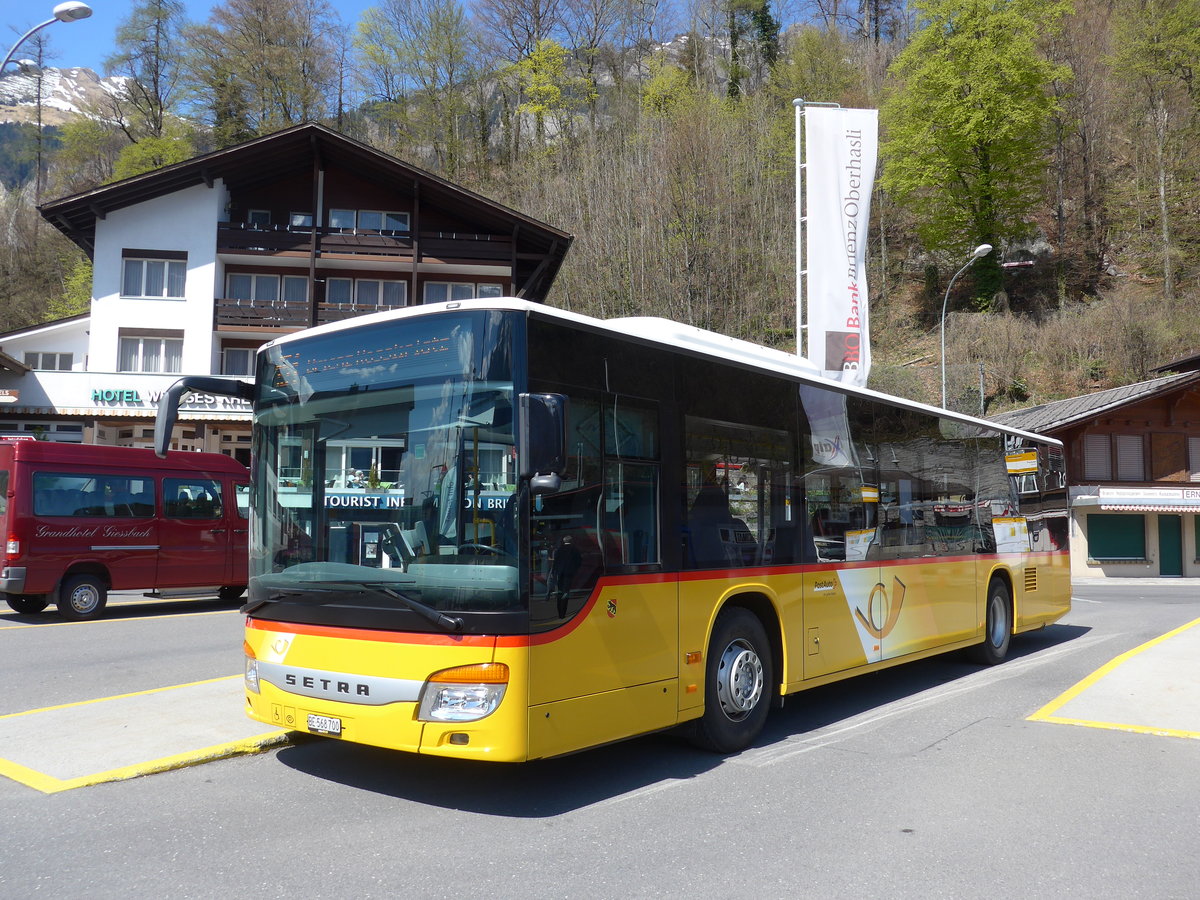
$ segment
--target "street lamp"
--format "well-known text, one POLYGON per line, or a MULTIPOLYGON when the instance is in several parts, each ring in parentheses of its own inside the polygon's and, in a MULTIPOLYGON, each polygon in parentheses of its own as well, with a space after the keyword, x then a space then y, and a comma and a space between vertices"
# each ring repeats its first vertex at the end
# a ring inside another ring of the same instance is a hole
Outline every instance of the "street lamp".
POLYGON ((985 243, 976 247, 968 260, 951 278, 945 293, 942 311, 941 323, 941 405, 944 410, 947 405, 945 343, 945 327, 947 307, 951 290, 956 280, 977 260, 985 256, 993 250, 992 245, 985 243))
POLYGON ((80 0, 68 0, 55 6, 52 11, 52 18, 38 24, 21 36, 9 51, 0 66, 0 74, 11 60, 20 46, 36 32, 56 22, 74 22, 91 16, 93 12, 90 6, 80 0))

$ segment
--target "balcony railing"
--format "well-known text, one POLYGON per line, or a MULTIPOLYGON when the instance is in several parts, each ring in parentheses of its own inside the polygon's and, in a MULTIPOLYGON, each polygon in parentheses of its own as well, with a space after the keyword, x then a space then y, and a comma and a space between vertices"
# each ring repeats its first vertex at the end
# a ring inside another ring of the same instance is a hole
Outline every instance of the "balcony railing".
MULTIPOLYGON (((214 317, 216 326, 237 326, 278 329, 309 327, 309 304, 305 301, 277 301, 216 298, 214 317)), ((396 307, 361 304, 333 304, 321 302, 317 304, 317 324, 323 324, 390 309, 396 307)))
MULTIPOLYGON (((412 232, 366 231, 347 229, 317 228, 317 249, 320 254, 355 255, 394 257, 413 257, 417 242, 422 257, 480 260, 503 262, 511 260, 513 252, 513 239, 509 236, 461 232, 431 231, 417 233, 415 242, 412 232)), ((306 226, 278 226, 252 227, 239 223, 221 223, 218 228, 218 252, 273 254, 288 252, 305 253, 310 252, 313 228, 306 226)))

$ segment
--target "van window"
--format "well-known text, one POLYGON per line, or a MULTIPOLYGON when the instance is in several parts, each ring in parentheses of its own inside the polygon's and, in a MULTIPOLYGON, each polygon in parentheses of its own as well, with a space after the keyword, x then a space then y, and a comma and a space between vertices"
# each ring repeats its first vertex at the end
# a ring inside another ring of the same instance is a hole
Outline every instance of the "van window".
POLYGON ((35 472, 33 478, 34 501, 33 505, 34 515, 64 517, 104 517, 115 518, 148 517, 154 514, 155 500, 153 479, 134 476, 99 474, 76 474, 45 472, 35 472))
POLYGON ((236 511, 239 518, 248 519, 250 488, 249 484, 234 484, 236 504, 236 511))
POLYGON ((164 515, 171 518, 192 519, 211 519, 220 518, 222 514, 222 500, 219 484, 214 480, 196 477, 187 479, 175 478, 167 478, 163 479, 164 491, 164 515))

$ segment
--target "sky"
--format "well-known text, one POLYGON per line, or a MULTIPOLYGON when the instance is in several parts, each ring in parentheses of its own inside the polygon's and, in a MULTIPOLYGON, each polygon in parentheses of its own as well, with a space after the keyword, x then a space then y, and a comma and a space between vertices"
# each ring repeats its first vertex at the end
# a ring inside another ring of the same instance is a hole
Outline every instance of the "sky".
MULTIPOLYGON (((117 28, 129 16, 134 3, 130 0, 85 0, 94 12, 90 18, 68 23, 56 22, 40 32, 49 38, 51 56, 47 61, 48 66, 59 68, 88 67, 103 75, 103 60, 113 52, 113 41, 117 28)), ((0 53, 5 53, 29 28, 52 17, 52 11, 58 0, 0 0, 0 53)), ((376 4, 371 0, 330 0, 348 28, 353 27, 365 9, 376 4)), ((185 0, 188 18, 194 21, 206 21, 213 6, 221 4, 206 0, 185 0)), ((16 59, 29 55, 19 50, 16 59)))

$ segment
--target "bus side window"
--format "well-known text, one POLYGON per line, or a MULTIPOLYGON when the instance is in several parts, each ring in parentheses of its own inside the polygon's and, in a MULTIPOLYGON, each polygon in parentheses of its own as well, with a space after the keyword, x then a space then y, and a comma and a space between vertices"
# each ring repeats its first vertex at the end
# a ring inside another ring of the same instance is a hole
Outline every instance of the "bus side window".
POLYGON ((890 498, 887 485, 881 483, 880 464, 874 444, 875 420, 874 403, 825 389, 803 384, 800 394, 807 426, 803 483, 804 505, 804 561, 874 560, 879 554, 881 509, 890 498))
POLYGON ((531 615, 535 622, 553 622, 571 617, 582 607, 603 570, 606 544, 610 537, 603 527, 603 482, 601 432, 601 405, 597 399, 570 393, 567 432, 567 459, 560 490, 552 494, 539 495, 533 499, 530 512, 532 568, 531 615))
POLYGON ((598 530, 604 534, 603 548, 605 567, 656 564, 660 561, 658 526, 659 512, 659 432, 657 407, 644 401, 633 400, 619 395, 606 398, 604 424, 605 463, 604 494, 598 530))
POLYGON ((794 441, 786 431, 742 423, 719 422, 690 416, 685 418, 686 481, 683 488, 685 506, 684 565, 690 568, 733 568, 791 561, 795 515, 791 504, 790 489, 794 441))

